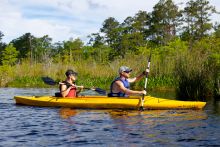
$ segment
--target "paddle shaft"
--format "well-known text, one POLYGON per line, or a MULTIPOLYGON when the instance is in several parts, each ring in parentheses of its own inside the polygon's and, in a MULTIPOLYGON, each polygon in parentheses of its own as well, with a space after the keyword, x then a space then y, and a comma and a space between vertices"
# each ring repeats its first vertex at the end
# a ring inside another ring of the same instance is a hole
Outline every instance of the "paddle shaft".
MULTIPOLYGON (((151 55, 150 53, 150 57, 149 57, 147 66, 145 80, 144 89, 146 92, 147 88, 148 76, 150 68, 151 59, 151 55)), ((143 94, 141 101, 140 111, 141 110, 143 110, 144 109, 143 104, 144 106, 144 101, 145 95, 143 94)))
MULTIPOLYGON (((79 86, 72 84, 72 86, 76 86, 74 87, 79 88, 91 90, 95 90, 95 88, 88 88, 83 86, 79 86)), ((60 85, 68 85, 65 83, 59 82, 60 85)))
MULTIPOLYGON (((55 85, 60 84, 67 85, 67 83, 59 82, 54 81, 52 78, 48 77, 42 77, 42 79, 44 82, 45 83, 49 85, 55 85)), ((78 86, 73 84, 71 85, 79 88, 81 88, 91 90, 93 90, 100 94, 105 95, 106 95, 106 91, 100 88, 86 88, 82 86, 78 86)))
MULTIPOLYGON (((74 84, 68 84, 77 88, 79 88, 90 89, 92 88, 85 88, 82 86, 78 86, 74 84)), ((57 84, 64 85, 68 85, 65 83, 60 82, 57 84)))

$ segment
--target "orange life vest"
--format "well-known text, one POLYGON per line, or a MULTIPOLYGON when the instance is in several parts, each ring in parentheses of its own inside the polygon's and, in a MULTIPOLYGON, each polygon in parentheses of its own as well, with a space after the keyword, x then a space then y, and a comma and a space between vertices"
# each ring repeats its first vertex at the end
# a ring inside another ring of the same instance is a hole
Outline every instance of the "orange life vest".
POLYGON ((74 88, 71 88, 69 92, 66 96, 67 97, 76 97, 77 96, 76 93, 77 90, 76 87, 72 87, 74 88))
MULTIPOLYGON (((74 88, 71 88, 69 92, 65 97, 75 97, 78 95, 76 94, 77 90, 76 87, 72 87, 74 88)), ((65 81, 62 82, 65 83, 67 87, 67 89, 72 86, 71 85, 71 84, 65 81)), ((61 90, 61 85, 60 88, 61 90)))

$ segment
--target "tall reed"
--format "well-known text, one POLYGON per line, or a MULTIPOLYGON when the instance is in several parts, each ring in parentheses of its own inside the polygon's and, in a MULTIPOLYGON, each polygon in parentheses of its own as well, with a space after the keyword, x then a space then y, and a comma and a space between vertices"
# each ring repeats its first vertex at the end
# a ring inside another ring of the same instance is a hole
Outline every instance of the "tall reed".
POLYGON ((208 62, 207 63, 209 55, 207 52, 200 51, 202 50, 198 48, 194 48, 193 50, 188 50, 186 54, 182 54, 177 60, 176 65, 175 74, 178 78, 178 87, 176 88, 176 92, 177 98, 181 99, 182 100, 204 100, 207 96, 207 94, 211 92, 212 84, 211 73, 209 69, 208 62))

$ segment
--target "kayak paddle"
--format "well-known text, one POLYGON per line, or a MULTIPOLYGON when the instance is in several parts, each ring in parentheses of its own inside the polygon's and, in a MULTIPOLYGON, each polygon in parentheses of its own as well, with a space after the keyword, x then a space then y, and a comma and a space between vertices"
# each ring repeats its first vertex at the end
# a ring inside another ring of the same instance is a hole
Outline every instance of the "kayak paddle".
MULTIPOLYGON (((148 76, 150 68, 151 57, 151 53, 150 52, 150 57, 149 57, 146 71, 145 83, 144 88, 145 92, 147 90, 147 86, 148 76)), ((143 111, 144 109, 144 105, 143 107, 144 103, 144 100, 145 96, 144 93, 141 99, 141 103, 140 110, 143 111)))
MULTIPOLYGON (((52 85, 64 84, 66 83, 58 82, 54 81, 52 78, 48 77, 42 77, 42 81, 43 80, 45 84, 52 85)), ((106 95, 106 91, 100 88, 86 88, 84 87, 83 89, 93 90, 102 95, 106 95)), ((75 86, 78 87, 82 87, 80 86, 75 86)))

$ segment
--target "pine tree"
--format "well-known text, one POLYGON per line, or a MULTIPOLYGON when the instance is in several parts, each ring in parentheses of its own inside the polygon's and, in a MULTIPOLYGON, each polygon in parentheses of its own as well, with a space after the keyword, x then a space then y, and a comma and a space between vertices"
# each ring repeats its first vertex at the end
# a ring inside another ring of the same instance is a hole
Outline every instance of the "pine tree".
POLYGON ((187 24, 183 27, 184 31, 182 34, 182 39, 191 41, 191 45, 194 40, 198 40, 208 35, 208 34, 212 28, 212 25, 210 17, 213 13, 216 13, 215 7, 210 5, 209 6, 209 1, 205 0, 195 0, 197 1, 190 0, 186 5, 186 6, 183 13, 184 15, 184 24, 187 24))
POLYGON ((2 51, 2 64, 5 65, 9 65, 11 66, 15 64, 17 60, 18 53, 19 53, 13 45, 14 44, 10 44, 7 46, 6 47, 4 51, 2 51))

